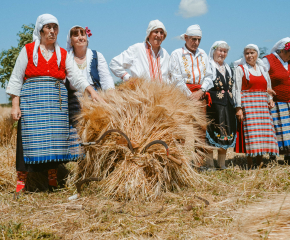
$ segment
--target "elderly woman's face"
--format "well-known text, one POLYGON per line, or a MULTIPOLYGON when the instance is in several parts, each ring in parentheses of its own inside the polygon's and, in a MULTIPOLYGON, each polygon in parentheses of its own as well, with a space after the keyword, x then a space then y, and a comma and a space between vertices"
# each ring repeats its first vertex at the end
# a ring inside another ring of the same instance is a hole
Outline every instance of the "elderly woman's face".
POLYGON ((289 62, 290 60, 290 51, 282 50, 279 54, 279 55, 284 62, 289 62))
POLYGON ((58 33, 59 32, 58 25, 54 23, 48 23, 50 24, 45 24, 40 32, 41 37, 41 41, 42 43, 51 44, 56 42, 58 33))
POLYGON ((255 66, 258 56, 258 54, 256 50, 252 49, 245 49, 244 53, 245 59, 248 64, 252 66, 255 66))
POLYGON ((165 37, 165 34, 163 29, 162 28, 158 28, 158 29, 153 30, 150 34, 148 38, 149 42, 152 46, 153 48, 157 48, 160 47, 165 37))
POLYGON ((214 61, 220 64, 221 65, 222 65, 224 61, 227 56, 228 52, 228 49, 218 47, 214 52, 213 55, 214 61))
POLYGON ((87 47, 88 43, 87 40, 87 36, 85 32, 86 31, 78 31, 78 34, 76 35, 72 35, 71 40, 71 45, 75 48, 83 47, 87 47))

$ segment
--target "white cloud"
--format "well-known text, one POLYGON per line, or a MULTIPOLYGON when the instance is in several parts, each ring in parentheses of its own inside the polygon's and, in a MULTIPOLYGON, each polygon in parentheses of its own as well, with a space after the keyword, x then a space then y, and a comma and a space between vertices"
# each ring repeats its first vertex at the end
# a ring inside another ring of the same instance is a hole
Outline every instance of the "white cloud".
POLYGON ((185 18, 189 18, 199 16, 205 14, 208 10, 206 0, 181 0, 180 4, 179 5, 179 9, 178 14, 185 18))

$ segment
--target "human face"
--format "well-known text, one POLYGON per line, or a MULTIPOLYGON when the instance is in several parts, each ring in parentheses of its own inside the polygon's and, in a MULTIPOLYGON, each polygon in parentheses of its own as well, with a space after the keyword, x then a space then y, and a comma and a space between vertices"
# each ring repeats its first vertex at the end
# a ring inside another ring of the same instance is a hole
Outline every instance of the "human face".
POLYGON ((190 49, 190 51, 195 53, 198 48, 201 41, 201 37, 197 36, 189 36, 185 35, 186 46, 189 51, 190 49))
POLYGON ((254 67, 256 63, 258 56, 258 54, 256 50, 252 49, 245 49, 244 54, 246 62, 250 65, 254 67))
POLYGON ((78 31, 78 35, 72 35, 71 40, 71 45, 75 48, 82 48, 87 47, 88 43, 87 40, 87 36, 84 31, 83 32, 79 31, 78 31))
POLYGON ((54 23, 48 23, 50 24, 45 24, 40 32, 41 38, 41 43, 44 44, 54 44, 57 39, 58 31, 59 33, 58 25, 54 23))
POLYGON ((151 43, 152 48, 159 48, 161 45, 165 37, 165 34, 163 29, 161 28, 157 28, 159 29, 156 29, 152 31, 151 32, 148 38, 150 45, 151 43))
POLYGON ((213 55, 214 61, 218 63, 220 65, 222 65, 224 61, 227 56, 228 52, 228 49, 218 47, 214 52, 213 55))
POLYGON ((279 55, 284 62, 289 62, 290 60, 290 51, 287 51, 283 49, 279 54, 279 55))

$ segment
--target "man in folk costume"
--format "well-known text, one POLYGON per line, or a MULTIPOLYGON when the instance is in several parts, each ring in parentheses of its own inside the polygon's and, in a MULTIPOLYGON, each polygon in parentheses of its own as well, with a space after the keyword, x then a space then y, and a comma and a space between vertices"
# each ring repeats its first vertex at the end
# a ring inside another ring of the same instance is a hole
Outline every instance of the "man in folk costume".
POLYGON ((167 35, 167 32, 163 23, 158 20, 154 20, 149 23, 146 34, 145 42, 135 44, 131 46, 126 50, 117 56, 112 59, 109 66, 114 75, 120 78, 124 81, 128 80, 132 77, 143 77, 146 79, 161 81, 168 81, 168 73, 169 55, 165 49, 161 47, 162 42, 163 42, 167 35), (129 74, 126 69, 130 70, 132 75, 129 74))
POLYGON ((16 159, 17 180, 16 195, 24 190, 26 178, 28 172, 37 172, 48 170, 48 182, 51 189, 57 186, 57 173, 56 171, 58 164, 67 162, 77 160, 77 156, 72 153, 70 147, 70 137, 68 115, 68 110, 67 91, 64 84, 66 77, 77 90, 82 92, 87 91, 94 100, 103 100, 89 83, 79 70, 75 62, 67 54, 66 50, 60 48, 57 42, 57 37, 59 30, 59 24, 57 19, 48 13, 38 16, 33 34, 33 42, 25 45, 18 57, 7 87, 6 93, 12 96, 12 108, 11 115, 14 120, 18 120, 16 159))
MULTIPOLYGON (((208 57, 204 50, 200 49, 199 46, 202 36, 202 32, 199 25, 193 25, 187 28, 186 33, 181 35, 180 38, 185 41, 185 45, 181 48, 177 49, 172 52, 170 59, 169 69, 172 81, 186 93, 190 99, 201 99, 204 95, 207 90, 213 87, 212 74, 211 69, 209 63, 208 57)), ((210 96, 211 95, 207 94, 209 103, 210 105, 210 96)))
POLYGON ((276 94, 273 99, 275 103, 274 108, 271 110, 279 148, 279 153, 284 154, 284 159, 290 161, 290 133, 289 129, 290 121, 290 62, 290 38, 286 37, 278 41, 274 46, 271 51, 271 53, 263 58, 263 61, 269 74, 271 79, 272 87, 276 94))
MULTIPOLYGON (((171 80, 178 87, 192 100, 197 100, 204 99, 204 96, 206 96, 209 107, 211 104, 211 99, 210 95, 207 91, 213 87, 214 87, 212 77, 212 71, 210 66, 208 57, 204 50, 200 49, 199 47, 202 36, 202 32, 199 25, 192 25, 187 28, 186 33, 181 35, 180 38, 185 41, 185 45, 181 48, 177 49, 173 51, 170 58, 169 69, 171 80)), ((207 158, 207 166, 213 166, 213 160, 207 158)))

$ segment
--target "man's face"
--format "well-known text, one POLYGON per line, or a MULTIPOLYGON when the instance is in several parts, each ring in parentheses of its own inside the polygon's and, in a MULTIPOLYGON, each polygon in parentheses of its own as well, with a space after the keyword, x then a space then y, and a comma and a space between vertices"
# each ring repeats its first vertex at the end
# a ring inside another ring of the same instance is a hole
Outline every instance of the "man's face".
POLYGON ((161 46, 162 41, 164 40, 165 36, 164 30, 160 28, 153 30, 150 34, 148 38, 149 41, 153 48, 157 48, 161 46))
POLYGON ((197 36, 189 36, 185 35, 186 46, 188 49, 189 50, 195 52, 199 46, 201 39, 201 37, 197 36))

